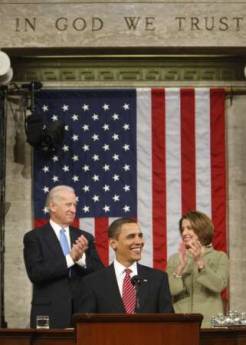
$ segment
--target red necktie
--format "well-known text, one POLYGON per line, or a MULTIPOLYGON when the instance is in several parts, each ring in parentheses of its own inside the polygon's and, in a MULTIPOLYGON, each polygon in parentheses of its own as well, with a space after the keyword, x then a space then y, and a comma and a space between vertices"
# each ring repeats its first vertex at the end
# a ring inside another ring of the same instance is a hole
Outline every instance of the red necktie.
POLYGON ((132 314, 135 312, 136 296, 136 292, 134 287, 131 282, 131 280, 130 273, 133 272, 129 269, 125 269, 125 276, 123 282, 122 298, 126 313, 128 314, 132 314))

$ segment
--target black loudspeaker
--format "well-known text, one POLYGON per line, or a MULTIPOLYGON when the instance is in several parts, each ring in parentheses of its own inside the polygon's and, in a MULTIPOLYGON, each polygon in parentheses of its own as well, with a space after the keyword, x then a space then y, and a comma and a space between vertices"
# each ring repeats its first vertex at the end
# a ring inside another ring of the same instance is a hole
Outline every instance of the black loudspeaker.
POLYGON ((44 150, 49 152, 58 150, 63 141, 64 137, 64 123, 60 121, 56 121, 52 123, 46 124, 43 120, 41 116, 37 114, 32 114, 26 118, 25 124, 25 128, 26 132, 27 142, 35 148, 44 150))

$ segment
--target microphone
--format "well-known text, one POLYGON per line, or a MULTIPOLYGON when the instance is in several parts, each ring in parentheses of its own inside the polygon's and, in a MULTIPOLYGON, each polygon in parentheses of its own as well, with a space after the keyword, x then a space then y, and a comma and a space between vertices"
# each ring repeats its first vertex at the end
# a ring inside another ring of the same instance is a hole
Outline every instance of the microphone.
POLYGON ((139 299, 138 293, 139 295, 139 289, 142 284, 146 281, 148 280, 145 280, 139 276, 137 275, 136 275, 131 278, 131 282, 135 289, 136 293, 136 300, 135 311, 136 313, 140 306, 139 299))
POLYGON ((141 276, 136 275, 132 277, 131 280, 132 285, 136 288, 137 286, 137 288, 141 286, 142 285, 144 281, 143 278, 139 277, 141 276))

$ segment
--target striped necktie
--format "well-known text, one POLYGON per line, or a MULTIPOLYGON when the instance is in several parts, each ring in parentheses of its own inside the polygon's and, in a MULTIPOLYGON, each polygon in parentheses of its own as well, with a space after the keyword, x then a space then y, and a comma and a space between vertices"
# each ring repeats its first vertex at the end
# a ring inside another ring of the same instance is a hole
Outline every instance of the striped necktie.
POLYGON ((128 314, 132 314, 135 312, 136 300, 136 291, 134 287, 131 282, 131 280, 130 273, 133 272, 129 269, 125 269, 125 276, 123 281, 122 298, 126 313, 128 314))

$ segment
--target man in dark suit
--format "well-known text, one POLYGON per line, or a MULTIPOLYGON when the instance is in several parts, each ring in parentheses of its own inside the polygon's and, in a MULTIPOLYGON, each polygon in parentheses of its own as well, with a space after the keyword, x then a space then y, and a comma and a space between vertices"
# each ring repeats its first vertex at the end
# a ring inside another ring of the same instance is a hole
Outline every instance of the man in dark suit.
POLYGON ((115 253, 115 257, 114 261, 110 266, 83 278, 80 292, 76 309, 77 312, 106 313, 168 313, 173 312, 173 308, 169 288, 167 273, 136 263, 141 259, 142 250, 144 245, 143 235, 138 224, 134 219, 126 218, 122 218, 113 222, 110 226, 108 232, 110 244, 115 253), (133 285, 135 285, 135 295, 129 296, 129 290, 134 290, 133 285), (125 283, 127 272, 130 276, 130 283, 125 283), (135 307, 131 308, 132 299, 135 307))
POLYGON ((49 193, 46 202, 46 207, 50 214, 50 218, 49 223, 40 228, 34 229, 24 235, 24 259, 27 273, 33 284, 33 290, 31 314, 31 327, 36 327, 36 315, 49 315, 50 328, 62 328, 71 327, 71 320, 74 309, 74 298, 80 285, 81 278, 89 273, 104 268, 96 251, 93 236, 86 232, 70 226, 75 218, 76 208, 76 196, 73 188, 66 186, 55 186, 49 193))

